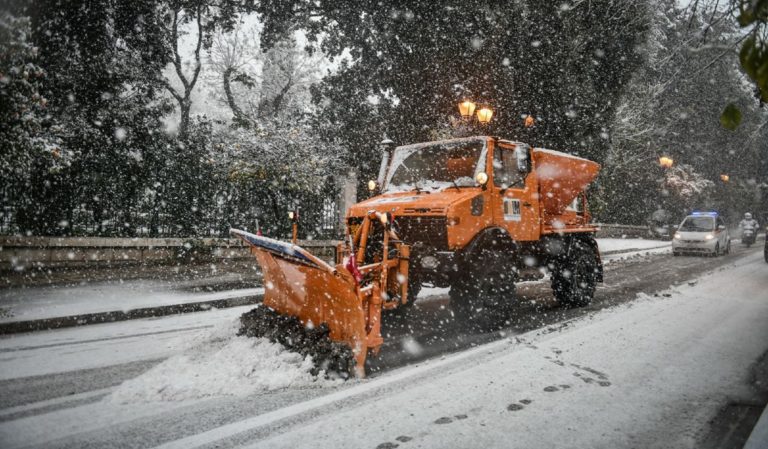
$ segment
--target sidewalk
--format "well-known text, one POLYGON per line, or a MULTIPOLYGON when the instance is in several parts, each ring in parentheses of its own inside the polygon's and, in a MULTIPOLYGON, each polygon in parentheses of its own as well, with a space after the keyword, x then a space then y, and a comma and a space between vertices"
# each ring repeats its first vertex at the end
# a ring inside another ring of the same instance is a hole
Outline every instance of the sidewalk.
POLYGON ((237 264, 136 267, 109 269, 62 270, 39 273, 13 274, 16 278, 10 288, 0 288, 0 334, 15 333, 167 315, 246 305, 260 302, 263 296, 260 273, 255 260, 237 264))
MULTIPOLYGON (((261 287, 261 277, 254 262, 223 266, 201 265, 197 266, 157 267, 145 272, 130 268, 104 271, 90 270, 40 273, 38 277, 46 277, 46 282, 30 279, 31 286, 16 281, 13 287, 0 289, 0 334, 24 332, 194 312, 259 303, 262 299, 264 291, 261 287)), ((671 243, 655 240, 631 239, 597 239, 605 262, 638 252, 665 252, 671 243)))

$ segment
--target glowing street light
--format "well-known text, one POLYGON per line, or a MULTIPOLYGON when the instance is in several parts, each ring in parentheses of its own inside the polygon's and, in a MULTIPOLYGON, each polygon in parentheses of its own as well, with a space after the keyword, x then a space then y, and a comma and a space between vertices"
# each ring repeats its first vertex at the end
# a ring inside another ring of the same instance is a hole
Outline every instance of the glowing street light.
POLYGON ((664 168, 666 169, 671 168, 674 162, 673 159, 667 156, 661 156, 659 159, 659 165, 664 168))
POLYGON ((476 103, 470 100, 464 100, 457 105, 462 119, 469 121, 476 119, 478 123, 483 124, 483 125, 489 123, 494 113, 493 109, 488 106, 481 106, 479 109, 476 103))
POLYGON ((465 100, 460 102, 458 106, 460 114, 465 120, 471 119, 474 114, 476 108, 476 104, 469 100, 465 100))
POLYGON ((526 116, 524 120, 524 127, 527 128, 534 126, 535 122, 535 121, 532 115, 531 116, 530 114, 526 116))
POLYGON ((729 182, 730 178, 728 174, 721 174, 720 177, 721 181, 725 183, 729 182))
POLYGON ((486 106, 482 106, 477 112, 477 117, 478 121, 482 124, 486 124, 489 123, 494 113, 494 111, 490 108, 486 106))

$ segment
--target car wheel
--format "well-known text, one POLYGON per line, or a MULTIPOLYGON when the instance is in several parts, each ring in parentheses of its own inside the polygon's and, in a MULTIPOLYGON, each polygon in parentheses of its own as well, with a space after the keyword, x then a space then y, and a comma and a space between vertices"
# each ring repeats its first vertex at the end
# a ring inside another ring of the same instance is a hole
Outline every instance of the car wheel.
POLYGON ((712 254, 712 257, 716 257, 720 255, 720 248, 719 243, 717 243, 714 250, 712 254))
POLYGON ((726 254, 727 255, 731 253, 731 244, 730 239, 727 243, 726 248, 724 254, 726 254))

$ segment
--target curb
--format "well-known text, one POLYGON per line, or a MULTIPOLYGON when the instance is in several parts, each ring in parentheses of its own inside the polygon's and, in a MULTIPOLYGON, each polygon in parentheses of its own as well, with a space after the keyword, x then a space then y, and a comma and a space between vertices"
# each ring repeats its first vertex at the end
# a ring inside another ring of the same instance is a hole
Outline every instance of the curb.
POLYGON ((32 320, 0 323, 0 335, 49 330, 88 325, 155 317, 189 313, 256 304, 262 301, 263 295, 248 296, 207 301, 142 308, 125 311, 114 311, 93 313, 71 316, 55 317, 32 320))
POLYGON ((671 245, 660 245, 662 246, 657 246, 645 248, 631 248, 625 249, 600 252, 600 255, 603 256, 619 254, 626 253, 652 250, 666 248, 671 248, 671 245))
POLYGON ((743 449, 759 449, 768 447, 768 406, 763 411, 744 446, 743 449))

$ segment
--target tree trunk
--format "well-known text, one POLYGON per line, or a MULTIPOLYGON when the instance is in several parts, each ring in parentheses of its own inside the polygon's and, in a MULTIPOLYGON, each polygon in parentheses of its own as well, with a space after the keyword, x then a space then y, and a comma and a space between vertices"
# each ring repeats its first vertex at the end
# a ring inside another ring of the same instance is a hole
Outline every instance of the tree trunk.
POLYGON ((231 76, 233 72, 233 68, 227 68, 223 74, 223 85, 227 100, 229 106, 233 113, 235 121, 241 122, 245 121, 242 111, 237 105, 231 90, 231 76))
POLYGON ((186 138, 188 132, 190 116, 191 101, 188 95, 180 102, 180 115, 179 132, 179 136, 182 140, 186 138))

